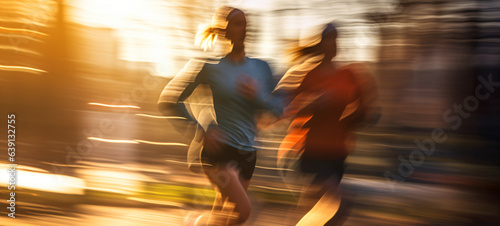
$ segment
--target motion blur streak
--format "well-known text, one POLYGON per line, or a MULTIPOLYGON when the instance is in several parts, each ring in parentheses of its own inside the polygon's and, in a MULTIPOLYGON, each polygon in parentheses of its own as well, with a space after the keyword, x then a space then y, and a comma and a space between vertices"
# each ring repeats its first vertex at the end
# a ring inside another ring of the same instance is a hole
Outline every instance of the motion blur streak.
POLYGON ((36 35, 47 36, 49 35, 38 31, 33 30, 25 29, 14 28, 0 27, 0 32, 19 34, 26 35, 36 35))
POLYGON ((88 103, 89 105, 93 105, 106 107, 115 108, 131 108, 140 109, 140 107, 139 106, 127 105, 114 105, 99 103, 88 103))
POLYGON ((155 115, 141 114, 135 114, 138 116, 147 117, 161 119, 186 119, 185 117, 175 116, 159 116, 155 115))
POLYGON ((133 140, 140 143, 143 143, 156 145, 173 146, 183 146, 187 147, 188 146, 187 144, 172 142, 157 142, 141 140, 133 140))
MULTIPOLYGON (((126 199, 137 201, 148 203, 155 204, 163 205, 167 206, 171 206, 185 208, 185 207, 186 206, 181 203, 170 202, 164 201, 151 200, 138 198, 130 197, 126 199)), ((144 216, 147 217, 147 216, 148 215, 144 216)))
POLYGON ((30 67, 20 66, 16 66, 0 65, 0 70, 7 71, 16 71, 21 72, 38 73, 46 73, 46 71, 39 69, 30 67))
MULTIPOLYGON (((55 193, 77 195, 83 195, 84 193, 85 182, 82 179, 73 177, 36 172, 40 170, 38 168, 18 166, 17 173, 17 181, 16 186, 27 191, 41 191, 55 193)), ((9 180, 8 173, 3 173, 0 176, 0 185, 6 188, 9 180)), ((5 172, 7 172, 8 167, 4 164, 0 164, 0 169, 5 172)))
POLYGON ((22 53, 30 54, 39 57, 43 55, 39 52, 34 51, 30 49, 20 47, 12 46, 7 46, 3 45, 5 46, 0 46, 0 50, 2 50, 6 51, 13 50, 22 53))
MULTIPOLYGON (((380 120, 375 126, 360 128, 356 133, 356 146, 346 161, 345 176, 339 185, 345 193, 338 212, 347 217, 345 225, 500 225, 500 116, 500 2, 480 0, 237 0, 0 0, 0 128, 0 164, 8 165, 6 115, 16 113, 16 161, 18 165, 20 189, 16 191, 16 219, 8 220, 6 205, 0 204, 0 225, 182 225, 189 213, 208 214, 215 195, 203 173, 193 173, 188 166, 187 153, 190 148, 201 148, 203 144, 191 141, 203 137, 203 130, 185 118, 160 116, 156 103, 163 88, 178 72, 188 74, 198 70, 186 62, 208 58, 216 48, 205 51, 194 44, 200 25, 210 23, 214 10, 223 4, 243 9, 247 17, 246 55, 269 62, 276 84, 288 70, 287 79, 278 86, 282 89, 292 89, 302 82, 303 73, 315 66, 314 61, 290 71, 288 50, 299 45, 307 27, 333 22, 338 25, 337 55, 334 59, 339 66, 355 62, 365 63, 375 78, 379 90, 380 120)), ((290 125, 285 119, 266 128, 263 116, 258 115, 257 166, 248 190, 251 195, 252 213, 246 225, 296 225, 302 216, 295 211, 299 203, 298 193, 311 178, 297 174, 292 161, 277 166, 278 149, 290 125)), ((198 87, 192 94, 200 99, 188 99, 190 113, 210 112, 212 93, 198 87)), ((7 200, 10 192, 2 181, 0 185, 0 200, 7 200)), ((5 181, 7 173, 0 167, 0 180, 5 181)), ((222 44, 223 36, 218 36, 215 45, 222 44)))
POLYGON ((98 141, 112 143, 121 143, 128 144, 126 143, 133 144, 143 143, 155 145, 172 146, 189 146, 186 144, 174 142, 157 142, 142 140, 124 140, 108 139, 93 137, 88 137, 89 140, 93 140, 98 141))
POLYGON ((103 142, 114 143, 125 143, 136 144, 140 142, 133 140, 120 140, 108 139, 93 137, 88 137, 89 140, 94 140, 103 142))

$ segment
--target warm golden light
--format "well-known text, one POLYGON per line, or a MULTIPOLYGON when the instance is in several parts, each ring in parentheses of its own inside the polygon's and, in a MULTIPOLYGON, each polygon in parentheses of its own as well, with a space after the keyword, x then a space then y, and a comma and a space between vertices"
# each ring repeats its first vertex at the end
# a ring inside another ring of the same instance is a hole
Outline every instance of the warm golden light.
POLYGON ((108 139, 93 137, 88 137, 89 140, 94 140, 103 142, 112 143, 124 143, 135 144, 139 143, 139 142, 132 140, 122 140, 108 139))
POLYGON ((100 106, 104 107, 117 108, 129 108, 140 109, 140 107, 131 105, 113 105, 100 103, 96 103, 92 102, 93 103, 87 103, 90 105, 100 106))
POLYGON ((29 34, 34 35, 49 36, 46 34, 38 31, 27 29, 15 28, 1 27, 0 25, 0 32, 4 32, 15 33, 25 35, 29 34))
MULTIPOLYGON (((52 192, 57 193, 67 194, 84 195, 84 190, 85 184, 84 180, 77 178, 68 176, 45 173, 43 173, 44 170, 31 167, 27 167, 20 165, 15 169, 17 169, 16 176, 16 186, 17 186, 23 189, 28 189, 42 191, 52 192)), ((5 164, 0 164, 0 168, 4 173, 0 174, 0 185, 5 188, 9 182, 9 175, 7 172, 9 166, 5 164)))
POLYGON ((31 67, 20 66, 16 66, 0 65, 0 70, 7 71, 27 72, 32 73, 46 73, 46 71, 44 70, 39 69, 31 67))
POLYGON ((145 114, 136 114, 136 116, 149 117, 149 118, 166 119, 186 119, 185 117, 173 116, 160 116, 145 114))
POLYGON ((2 0, 0 4, 0 97, 2 128, 0 162, 1 225, 224 225, 231 222, 230 216, 247 218, 243 225, 500 225, 498 185, 500 170, 500 70, 497 63, 500 58, 500 10, 498 1, 405 1, 388 0, 368 1, 330 0, 314 1, 264 0, 2 0), (229 39, 233 34, 245 40, 244 50, 234 47, 234 55, 226 56, 233 47, 229 39), (247 23, 238 16, 214 12, 230 10, 222 5, 243 10, 247 23), (240 85, 246 76, 255 77, 256 84, 240 85), (248 58, 241 62, 232 60, 244 56, 248 58))
POLYGON ((186 144, 174 142, 158 142, 142 140, 127 140, 109 139, 93 137, 89 137, 86 139, 110 143, 125 143, 134 144, 143 143, 155 145, 174 146, 189 146, 186 144))
POLYGON ((150 0, 146 1, 132 0, 111 0, 107 1, 93 0, 70 0, 67 4, 71 6, 68 14, 70 20, 82 25, 99 28, 111 28, 118 44, 117 54, 119 59, 131 62, 146 62, 150 63, 149 73, 158 76, 171 77, 181 66, 171 63, 177 53, 171 50, 179 45, 179 39, 174 36, 177 30, 183 28, 182 21, 178 20, 178 15, 170 8, 166 7, 167 3, 163 1, 150 0))
POLYGON ((187 144, 172 142, 157 142, 142 140, 133 140, 140 143, 143 143, 157 145, 174 146, 188 146, 187 144))

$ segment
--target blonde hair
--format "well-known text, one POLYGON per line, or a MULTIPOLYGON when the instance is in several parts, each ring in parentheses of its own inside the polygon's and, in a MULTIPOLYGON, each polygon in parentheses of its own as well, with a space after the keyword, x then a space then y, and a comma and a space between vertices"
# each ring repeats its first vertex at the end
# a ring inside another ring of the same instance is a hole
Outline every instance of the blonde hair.
POLYGON ((195 45, 202 47, 205 51, 210 48, 214 47, 219 36, 225 37, 225 30, 227 27, 228 22, 228 18, 231 12, 235 10, 242 11, 235 8, 227 6, 222 6, 216 10, 213 16, 210 24, 200 25, 196 37, 195 41, 195 45))

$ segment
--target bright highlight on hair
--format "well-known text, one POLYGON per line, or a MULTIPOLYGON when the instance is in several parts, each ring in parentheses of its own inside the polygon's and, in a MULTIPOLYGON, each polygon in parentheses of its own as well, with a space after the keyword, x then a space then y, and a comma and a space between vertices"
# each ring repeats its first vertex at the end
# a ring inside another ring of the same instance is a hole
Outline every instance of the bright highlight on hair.
POLYGON ((195 39, 195 45, 199 46, 204 49, 204 51, 213 47, 214 47, 217 40, 219 36, 225 36, 225 30, 227 27, 228 23, 227 19, 229 14, 235 9, 227 6, 223 6, 218 8, 214 14, 212 20, 210 24, 200 25, 195 39))

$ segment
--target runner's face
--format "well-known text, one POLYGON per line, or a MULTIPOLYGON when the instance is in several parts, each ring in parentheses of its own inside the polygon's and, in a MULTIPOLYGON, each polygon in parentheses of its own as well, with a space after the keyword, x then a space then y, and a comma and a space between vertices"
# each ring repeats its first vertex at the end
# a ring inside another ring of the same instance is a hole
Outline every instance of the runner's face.
POLYGON ((322 40, 321 46, 325 54, 333 57, 336 56, 337 52, 337 32, 333 31, 325 35, 322 40))
POLYGON ((228 24, 226 30, 226 38, 230 40, 233 44, 239 43, 243 43, 244 40, 246 35, 246 26, 247 24, 245 16, 242 12, 238 11, 230 13, 230 14, 228 18, 229 19, 228 24))

